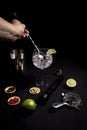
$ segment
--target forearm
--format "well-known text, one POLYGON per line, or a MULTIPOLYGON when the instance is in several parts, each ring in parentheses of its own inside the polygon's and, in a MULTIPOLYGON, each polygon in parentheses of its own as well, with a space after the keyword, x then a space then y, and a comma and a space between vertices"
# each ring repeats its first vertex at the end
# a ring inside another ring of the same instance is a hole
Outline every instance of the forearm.
POLYGON ((26 28, 25 24, 22 23, 16 19, 12 20, 11 23, 0 17, 0 40, 9 41, 16 41, 17 39, 26 38, 29 36, 29 31, 24 28, 26 28))
POLYGON ((20 33, 16 30, 15 26, 12 25, 14 24, 12 24, 0 17, 0 39, 5 39, 3 40, 7 39, 11 40, 9 39, 16 40, 15 38, 18 36, 15 36, 19 34, 20 33))

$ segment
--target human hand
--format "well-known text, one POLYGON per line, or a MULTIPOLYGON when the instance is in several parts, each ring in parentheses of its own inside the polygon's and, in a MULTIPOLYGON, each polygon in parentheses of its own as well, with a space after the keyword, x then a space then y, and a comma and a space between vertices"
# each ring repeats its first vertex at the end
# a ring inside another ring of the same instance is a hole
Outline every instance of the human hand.
POLYGON ((1 17, 0 18, 0 40, 3 41, 14 42, 19 39, 26 38, 29 36, 29 32, 26 28, 25 24, 21 23, 19 20, 15 19, 11 21, 11 23, 7 21, 1 17))
POLYGON ((24 38, 30 37, 29 36, 29 31, 26 29, 25 29, 22 35, 20 36, 24 38))
POLYGON ((27 38, 29 36, 29 32, 26 28, 25 24, 21 23, 19 20, 15 19, 13 19, 11 23, 16 27, 19 32, 19 39, 22 38, 27 38))

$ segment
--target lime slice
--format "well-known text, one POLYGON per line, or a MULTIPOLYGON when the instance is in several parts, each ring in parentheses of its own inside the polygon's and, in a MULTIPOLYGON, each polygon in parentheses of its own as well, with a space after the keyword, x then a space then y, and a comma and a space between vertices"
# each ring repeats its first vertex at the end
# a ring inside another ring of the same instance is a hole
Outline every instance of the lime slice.
POLYGON ((69 87, 75 87, 77 83, 75 79, 71 78, 66 81, 66 85, 69 87))
POLYGON ((55 54, 56 52, 56 50, 52 48, 53 49, 48 49, 47 54, 55 54))

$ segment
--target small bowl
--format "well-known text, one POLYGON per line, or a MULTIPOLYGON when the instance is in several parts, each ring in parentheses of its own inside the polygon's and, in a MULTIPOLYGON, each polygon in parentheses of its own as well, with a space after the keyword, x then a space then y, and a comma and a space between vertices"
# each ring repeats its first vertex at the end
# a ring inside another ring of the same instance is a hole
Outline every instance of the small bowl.
POLYGON ((16 90, 17 89, 13 86, 9 86, 7 87, 6 87, 4 91, 6 91, 4 92, 10 94, 15 92, 16 90))
POLYGON ((14 106, 14 105, 18 105, 19 104, 21 100, 20 101, 20 97, 16 96, 11 96, 13 97, 10 97, 7 101, 8 104, 14 106))

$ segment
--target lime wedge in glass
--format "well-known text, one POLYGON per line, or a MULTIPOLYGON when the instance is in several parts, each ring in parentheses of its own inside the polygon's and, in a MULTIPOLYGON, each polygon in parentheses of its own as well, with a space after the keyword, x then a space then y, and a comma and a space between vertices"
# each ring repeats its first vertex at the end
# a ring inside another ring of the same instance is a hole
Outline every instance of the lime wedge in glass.
POLYGON ((45 53, 48 54, 55 54, 56 52, 56 50, 52 48, 53 49, 47 49, 49 50, 45 53))

